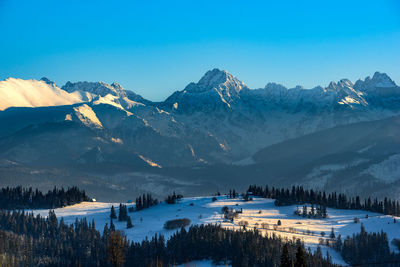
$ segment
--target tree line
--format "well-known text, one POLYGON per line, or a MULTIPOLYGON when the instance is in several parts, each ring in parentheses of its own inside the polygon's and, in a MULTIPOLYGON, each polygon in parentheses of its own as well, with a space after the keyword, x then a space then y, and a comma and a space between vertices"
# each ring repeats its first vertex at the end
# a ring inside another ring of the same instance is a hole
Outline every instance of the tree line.
MULTIPOLYGON (((21 210, 13 211, 0 210, 0 266, 158 266, 168 266, 185 263, 196 260, 210 259, 215 263, 239 266, 335 266, 328 255, 324 258, 319 248, 314 252, 304 247, 300 240, 291 240, 283 239, 273 234, 269 236, 263 236, 256 230, 230 230, 217 225, 197 225, 175 232, 167 242, 162 235, 156 235, 141 242, 129 242, 121 231, 116 231, 112 219, 129 220, 126 205, 120 204, 118 217, 113 207, 110 216, 110 225, 106 224, 103 230, 102 234, 96 229, 94 221, 88 222, 85 217, 72 224, 66 224, 62 218, 58 220, 54 212, 50 211, 48 217, 36 216, 21 210)), ((345 260, 352 265, 363 264, 369 265, 376 264, 383 266, 398 266, 400 259, 399 254, 391 253, 389 249, 387 235, 383 233, 367 233, 362 226, 360 233, 342 240, 340 235, 336 238, 332 230, 330 244, 339 251, 345 260)), ((261 191, 255 187, 250 187, 248 192, 265 197, 282 196, 282 190, 274 189, 261 191)), ((285 198, 278 198, 287 200, 287 190, 283 190, 285 198)), ((316 195, 306 190, 305 196, 316 195)), ((305 197, 301 201, 313 203, 305 197)))
POLYGON ((133 243, 127 252, 126 263, 130 266, 169 266, 197 260, 202 260, 206 259, 211 260, 216 264, 230 264, 235 267, 238 266, 287 266, 280 264, 284 246, 288 249, 286 257, 297 266, 336 266, 331 262, 330 258, 324 258, 321 253, 313 253, 308 249, 307 251, 301 241, 284 240, 274 235, 269 237, 264 237, 256 230, 242 231, 244 230, 229 230, 217 225, 208 224, 191 226, 188 230, 184 228, 176 232, 166 243, 163 235, 157 235, 147 241, 147 239, 139 243, 133 243))
POLYGON ((179 200, 183 198, 183 195, 179 194, 177 194, 176 195, 175 190, 172 195, 168 195, 166 199, 165 200, 167 204, 176 204, 179 200))
POLYGON ((74 186, 66 190, 63 188, 59 189, 55 187, 51 190, 44 194, 40 191, 38 189, 34 190, 30 187, 31 188, 24 188, 20 186, 14 188, 10 187, 2 188, 0 191, 0 209, 7 209, 11 210, 16 209, 52 209, 62 207, 79 203, 85 201, 89 201, 89 198, 86 194, 84 190, 81 190, 74 186))
POLYGON ((353 209, 362 210, 396 216, 400 216, 400 202, 385 197, 383 201, 382 200, 368 198, 362 201, 359 196, 349 197, 342 193, 333 192, 328 194, 324 191, 315 191, 312 189, 305 189, 301 186, 294 186, 290 189, 286 188, 277 188, 273 187, 269 188, 268 185, 264 187, 254 185, 250 185, 247 191, 248 195, 251 191, 251 195, 267 198, 275 199, 275 205, 279 206, 288 205, 299 205, 307 203, 319 205, 323 207, 327 207, 339 209, 353 209))
POLYGON ((287 254, 284 258, 296 263, 299 259, 308 266, 336 266, 328 259, 323 259, 322 254, 314 253, 305 249, 301 241, 283 240, 276 236, 264 237, 256 231, 238 231, 228 230, 216 225, 209 225, 191 226, 187 231, 183 228, 175 233, 167 242, 162 235, 156 235, 141 242, 128 242, 123 233, 112 229, 106 223, 102 235, 95 227, 95 221, 87 222, 85 218, 76 220, 74 224, 68 225, 62 219, 58 220, 54 212, 50 211, 46 218, 21 211, 0 211, 0 266, 7 266, 158 266, 170 266, 174 264, 181 264, 195 260, 211 259, 215 262, 223 263, 227 262, 235 266, 279 266, 284 245, 286 245, 287 254), (300 256, 296 255, 300 249, 300 256))
POLYGON ((331 239, 330 246, 339 252, 344 260, 351 265, 358 266, 400 266, 400 254, 391 252, 389 247, 388 236, 384 231, 367 233, 362 223, 361 225, 361 230, 359 233, 348 236, 342 241, 340 234, 336 237, 331 235, 331 239))
POLYGON ((153 198, 151 194, 144 194, 141 196, 137 197, 135 203, 136 207, 136 211, 142 210, 158 204, 158 200, 153 198))

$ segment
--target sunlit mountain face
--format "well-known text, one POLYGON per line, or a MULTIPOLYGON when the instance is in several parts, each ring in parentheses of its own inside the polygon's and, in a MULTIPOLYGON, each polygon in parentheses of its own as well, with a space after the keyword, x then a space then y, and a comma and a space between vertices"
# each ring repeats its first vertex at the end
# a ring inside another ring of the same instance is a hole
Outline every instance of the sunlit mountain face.
POLYGON ((209 70, 197 83, 191 83, 182 90, 175 92, 163 102, 153 102, 125 89, 117 83, 107 84, 103 82, 68 82, 61 88, 47 78, 39 80, 25 80, 10 78, 0 82, 0 122, 3 126, 0 130, 0 155, 4 172, 8 166, 19 166, 18 177, 26 177, 28 172, 22 168, 42 168, 45 173, 50 168, 68 169, 82 175, 102 170, 114 175, 126 172, 138 171, 187 180, 200 179, 199 185, 210 179, 225 184, 231 179, 240 184, 240 177, 246 176, 278 183, 285 181, 291 184, 301 183, 322 188, 338 188, 342 190, 394 191, 388 184, 397 184, 399 180, 395 162, 400 151, 397 134, 400 108, 400 89, 386 74, 377 72, 372 76, 354 83, 347 79, 331 83, 326 87, 317 86, 308 90, 300 86, 289 89, 280 84, 268 83, 264 88, 252 89, 228 72, 217 69, 209 70))

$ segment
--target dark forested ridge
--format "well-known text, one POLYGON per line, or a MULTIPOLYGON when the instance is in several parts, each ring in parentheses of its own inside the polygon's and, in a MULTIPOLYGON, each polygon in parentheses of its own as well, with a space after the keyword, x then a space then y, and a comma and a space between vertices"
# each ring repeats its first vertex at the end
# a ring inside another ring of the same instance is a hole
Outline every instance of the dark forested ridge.
POLYGON ((264 187, 254 185, 250 185, 247 192, 252 194, 252 195, 261 197, 275 199, 275 205, 280 206, 286 205, 303 204, 307 203, 320 205, 323 207, 327 207, 339 209, 356 209, 380 213, 388 215, 400 216, 400 202, 386 198, 382 202, 376 198, 372 200, 369 198, 362 201, 359 196, 349 197, 344 194, 335 192, 327 194, 325 191, 317 191, 305 189, 301 186, 293 186, 291 190, 286 188, 264 187))
POLYGON ((84 190, 81 190, 76 187, 72 187, 65 190, 64 188, 58 189, 55 186, 53 190, 50 190, 45 194, 38 190, 39 189, 34 190, 31 188, 23 188, 20 186, 13 188, 8 187, 0 189, 0 209, 50 209, 55 208, 62 207, 79 203, 83 201, 88 201, 89 199, 84 190))
POLYGON ((157 235, 138 243, 129 243, 121 232, 112 230, 106 225, 102 235, 95 228, 95 222, 86 222, 86 219, 78 220, 72 225, 65 224, 62 219, 58 221, 54 212, 50 212, 48 218, 37 216, 19 211, 0 211, 0 266, 7 266, 165 266, 184 263, 194 260, 210 259, 216 262, 224 263, 228 262, 234 266, 275 266, 279 265, 284 244, 286 245, 285 254, 285 259, 294 263, 304 260, 308 266, 334 266, 329 259, 324 259, 319 251, 312 253, 304 248, 303 244, 299 241, 293 241, 283 240, 275 236, 263 237, 256 231, 238 231, 228 230, 216 225, 209 225, 191 226, 187 231, 183 228, 177 232, 166 242, 162 235, 157 235), (297 251, 301 251, 302 258, 297 259, 297 251))
POLYGON ((361 223, 361 228, 360 233, 354 234, 351 236, 347 236, 343 241, 340 235, 336 237, 332 236, 329 245, 339 252, 344 260, 348 263, 353 266, 400 266, 400 254, 396 253, 390 251, 387 234, 385 232, 371 233, 366 232, 364 227, 361 223))

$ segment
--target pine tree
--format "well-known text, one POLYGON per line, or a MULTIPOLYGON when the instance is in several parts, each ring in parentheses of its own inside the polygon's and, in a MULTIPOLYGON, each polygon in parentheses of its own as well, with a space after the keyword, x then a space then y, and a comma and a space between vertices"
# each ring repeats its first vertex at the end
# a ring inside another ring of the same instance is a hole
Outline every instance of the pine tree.
POLYGON ((128 215, 127 222, 127 229, 133 228, 133 225, 131 221, 131 217, 129 216, 128 215))
POLYGON ((125 261, 125 256, 126 238, 118 231, 111 233, 109 241, 107 245, 108 258, 114 267, 123 266, 123 265, 125 261))
POLYGON ((128 212, 127 214, 127 209, 126 205, 120 204, 119 209, 118 220, 121 221, 125 221, 127 220, 128 212))
POLYGON ((310 214, 313 218, 315 215, 315 211, 314 204, 312 204, 310 214))
POLYGON ((325 218, 327 217, 327 210, 325 205, 323 205, 322 208, 322 217, 325 218))
POLYGON ((306 217, 307 215, 307 207, 305 204, 303 207, 303 212, 302 213, 303 217, 306 217))
POLYGON ((297 251, 296 256, 295 267, 307 267, 305 255, 305 253, 302 247, 300 246, 299 245, 297 251))
POLYGON ((291 261, 288 250, 288 247, 286 243, 283 247, 283 248, 280 260, 280 267, 290 267, 292 266, 291 261))
POLYGON ((110 218, 112 219, 116 219, 117 218, 116 213, 113 205, 111 208, 110 218))
POLYGON ((109 230, 113 232, 114 230, 115 232, 115 226, 113 222, 113 219, 110 219, 110 226, 109 230))
POLYGON ((335 239, 335 235, 333 227, 332 226, 330 237, 331 239, 335 239))

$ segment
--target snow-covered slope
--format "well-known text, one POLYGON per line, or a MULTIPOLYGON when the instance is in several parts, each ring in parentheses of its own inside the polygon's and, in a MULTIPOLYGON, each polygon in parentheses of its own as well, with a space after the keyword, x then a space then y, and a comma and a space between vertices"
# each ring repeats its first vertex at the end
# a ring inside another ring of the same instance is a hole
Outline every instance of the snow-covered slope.
POLYGON ((11 78, 9 78, 0 82, 0 111, 12 107, 35 107, 48 106, 69 105, 82 102, 84 101, 79 94, 71 94, 59 88, 53 84, 49 84, 44 81, 30 80, 26 80, 11 78))
POLYGON ((107 95, 111 95, 123 99, 128 102, 131 101, 137 102, 145 104, 152 103, 149 101, 131 91, 124 89, 121 85, 116 82, 112 83, 111 85, 103 82, 79 82, 73 83, 69 81, 65 85, 61 87, 64 90, 71 93, 80 93, 89 94, 95 96, 106 97, 107 95))
MULTIPOLYGON (((332 228, 336 236, 340 234, 344 237, 360 232, 360 223, 362 223, 367 231, 374 232, 384 231, 388 234, 389 242, 395 238, 400 238, 400 218, 394 223, 393 217, 380 214, 357 210, 349 210, 327 209, 328 219, 312 219, 295 215, 296 206, 288 206, 278 207, 274 205, 274 200, 257 198, 253 201, 245 202, 240 199, 228 199, 224 196, 219 196, 217 201, 213 202, 211 197, 184 198, 178 204, 172 205, 163 203, 141 211, 130 213, 134 227, 126 230, 126 222, 114 221, 116 229, 123 230, 129 240, 139 241, 157 234, 163 234, 167 239, 177 230, 166 230, 162 227, 166 221, 179 218, 187 218, 191 220, 191 224, 219 224, 226 228, 237 229, 243 228, 238 224, 242 221, 247 221, 250 229, 256 228, 263 234, 274 234, 291 239, 295 237, 301 240, 313 250, 317 248, 321 239, 328 239, 332 228), (243 210, 233 222, 224 219, 221 210, 224 206, 234 209, 243 210), (354 218, 358 218, 361 222, 354 224, 354 218), (281 226, 276 225, 279 219, 281 222, 281 226), (322 232, 326 233, 324 237, 322 232)), ((86 202, 63 208, 55 209, 56 215, 63 218, 66 223, 74 223, 76 218, 86 217, 88 221, 95 220, 96 228, 102 232, 105 223, 109 223, 110 208, 113 204, 116 208, 120 203, 92 203, 86 202)), ((323 252, 328 251, 336 263, 346 265, 338 253, 330 248, 322 246, 323 252)), ((35 210, 34 213, 47 216, 49 210, 35 210)), ((395 251, 395 246, 390 248, 395 251)))
POLYGON ((87 92, 88 92, 94 95, 105 96, 108 94, 111 94, 117 96, 126 96, 126 95, 123 88, 117 83, 113 83, 110 85, 106 83, 102 82, 79 82, 73 83, 69 81, 63 86, 62 85, 62 89, 68 92, 82 91, 87 92))

